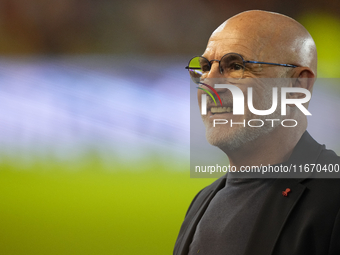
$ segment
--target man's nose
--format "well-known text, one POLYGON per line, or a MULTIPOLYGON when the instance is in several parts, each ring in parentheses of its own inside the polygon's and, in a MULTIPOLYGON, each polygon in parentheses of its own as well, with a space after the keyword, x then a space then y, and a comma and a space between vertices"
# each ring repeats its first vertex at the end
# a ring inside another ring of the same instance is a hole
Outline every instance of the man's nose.
POLYGON ((207 78, 209 79, 205 81, 207 82, 215 89, 217 93, 222 93, 227 91, 229 89, 221 88, 215 88, 215 84, 224 84, 228 83, 223 73, 221 74, 219 66, 219 62, 215 61, 217 62, 213 62, 211 66, 211 69, 205 78, 207 78))
POLYGON ((206 78, 223 78, 223 74, 221 74, 219 66, 219 62, 215 61, 217 62, 213 61, 215 62, 212 62, 210 71, 208 72, 210 73, 208 73, 206 78))

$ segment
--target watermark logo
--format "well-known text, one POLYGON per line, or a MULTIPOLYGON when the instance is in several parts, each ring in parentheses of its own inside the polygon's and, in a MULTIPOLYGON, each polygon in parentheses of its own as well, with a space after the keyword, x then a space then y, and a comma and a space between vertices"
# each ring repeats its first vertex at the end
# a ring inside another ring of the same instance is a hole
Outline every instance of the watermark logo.
MULTIPOLYGON (((207 87, 214 92, 219 100, 219 101, 222 107, 222 102, 220 97, 216 90, 211 86, 207 84, 200 82, 198 83, 201 84, 207 87)), ((199 89, 203 90, 205 92, 211 97, 217 107, 217 105, 216 101, 213 95, 207 90, 200 87, 196 87, 199 89)), ((206 107, 206 96, 205 98, 205 109, 206 107)), ((205 111, 206 113, 206 108, 205 111)))
MULTIPOLYGON (((286 115, 286 105, 294 105, 300 109, 305 115, 312 115, 302 104, 309 102, 311 98, 311 94, 309 90, 303 88, 291 87, 281 87, 281 115, 286 115), (305 98, 287 98, 287 93, 301 93, 305 94, 305 98)), ((233 102, 233 115, 244 115, 244 97, 243 93, 241 89, 234 85, 226 84, 215 84, 215 88, 225 88, 231 91, 233 102)), ((278 87, 272 87, 272 105, 270 109, 264 110, 259 110, 254 108, 253 103, 253 88, 248 86, 247 90, 248 94, 248 98, 247 102, 249 110, 254 114, 259 115, 269 115, 273 113, 276 109, 278 104, 278 87)), ((208 90, 198 87, 200 89, 208 93, 201 95, 201 115, 207 115, 207 94, 211 97, 217 106, 216 101, 213 96, 208 90)), ((203 85, 207 87, 215 93, 220 102, 222 107, 222 102, 216 90, 211 86, 207 84, 199 82, 203 85)))

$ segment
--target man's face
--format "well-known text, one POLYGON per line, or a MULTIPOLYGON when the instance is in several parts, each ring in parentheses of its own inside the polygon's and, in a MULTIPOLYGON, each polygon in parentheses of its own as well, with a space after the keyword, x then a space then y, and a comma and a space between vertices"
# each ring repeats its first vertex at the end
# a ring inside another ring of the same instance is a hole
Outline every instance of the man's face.
MULTIPOLYGON (((225 76, 219 73, 219 67, 218 62, 213 62, 211 70, 205 77, 204 82, 212 86, 215 84, 224 84, 228 83, 236 86, 242 90, 245 99, 244 103, 245 115, 235 115, 231 112, 227 112, 233 105, 232 93, 227 89, 216 89, 221 98, 224 108, 222 108, 218 102, 217 108, 208 95, 207 100, 207 115, 201 115, 206 128, 206 135, 208 142, 223 149, 235 150, 252 141, 264 135, 269 133, 277 127, 280 122, 276 121, 273 128, 272 123, 264 120, 267 119, 282 119, 279 108, 271 115, 258 116, 254 114, 248 109, 247 98, 248 97, 247 88, 252 86, 253 90, 253 104, 255 109, 262 110, 270 109, 272 105, 272 87, 280 87, 280 84, 275 83, 273 79, 263 79, 278 77, 282 76, 282 69, 271 66, 270 67, 257 64, 247 64, 243 77, 244 78, 237 81, 228 82, 225 76), (261 119, 266 124, 261 127, 251 127, 247 124, 250 119, 261 119), (225 119, 229 122, 224 125, 216 125, 213 127, 213 119, 225 119), (232 128, 230 124, 231 118, 233 123, 243 123, 241 124, 233 124, 232 128), (243 124, 245 119, 245 128, 243 124)), ((261 39, 252 31, 247 31, 247 29, 235 29, 235 25, 226 23, 224 27, 216 30, 211 37, 203 56, 209 60, 220 60, 223 55, 231 52, 241 54, 245 60, 266 61, 266 54, 272 50, 265 50, 270 46, 263 43, 261 39)), ((198 98, 199 106, 201 106, 201 95, 206 92, 198 88, 198 98)), ((208 89, 202 85, 203 89, 208 89)))

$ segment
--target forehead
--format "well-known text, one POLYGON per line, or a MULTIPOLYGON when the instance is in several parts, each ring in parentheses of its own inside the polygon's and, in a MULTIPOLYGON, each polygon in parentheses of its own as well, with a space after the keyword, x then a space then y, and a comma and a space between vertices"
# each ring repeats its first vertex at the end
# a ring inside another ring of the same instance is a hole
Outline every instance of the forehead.
POLYGON ((237 53, 242 55, 248 60, 258 60, 259 58, 263 58, 266 53, 266 44, 264 39, 255 31, 250 31, 245 27, 240 26, 236 26, 233 24, 223 23, 219 28, 214 31, 209 40, 205 51, 203 56, 209 59, 220 59, 224 55, 231 52, 237 53))

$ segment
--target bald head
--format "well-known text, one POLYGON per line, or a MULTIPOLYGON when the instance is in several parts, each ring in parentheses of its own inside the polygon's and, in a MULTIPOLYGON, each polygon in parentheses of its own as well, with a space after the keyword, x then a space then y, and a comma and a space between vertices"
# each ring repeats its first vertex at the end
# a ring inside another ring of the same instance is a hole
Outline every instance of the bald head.
POLYGON ((240 53, 250 60, 290 64, 309 68, 312 73, 316 76, 317 66, 317 55, 315 43, 309 33, 300 23, 289 17, 276 13, 261 11, 247 11, 234 16, 226 21, 214 31, 209 41, 206 53, 215 55, 229 53, 225 51, 240 53))

